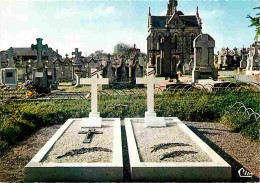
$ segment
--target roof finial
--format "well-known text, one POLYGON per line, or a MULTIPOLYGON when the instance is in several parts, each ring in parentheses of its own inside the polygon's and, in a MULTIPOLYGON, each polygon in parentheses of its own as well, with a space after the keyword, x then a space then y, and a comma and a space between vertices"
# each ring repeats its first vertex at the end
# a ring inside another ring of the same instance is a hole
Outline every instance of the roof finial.
POLYGON ((177 12, 178 0, 169 0, 168 7, 167 15, 173 15, 177 12))
POLYGON ((151 8, 149 6, 149 16, 151 16, 151 8))

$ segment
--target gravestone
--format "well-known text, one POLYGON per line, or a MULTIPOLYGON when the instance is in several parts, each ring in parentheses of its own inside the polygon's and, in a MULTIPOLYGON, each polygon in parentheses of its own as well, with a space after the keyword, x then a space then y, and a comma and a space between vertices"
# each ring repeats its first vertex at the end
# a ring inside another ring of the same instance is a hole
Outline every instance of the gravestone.
POLYGON ((184 63, 183 68, 183 74, 185 75, 189 75, 190 73, 190 67, 189 63, 184 63))
POLYGON ((91 78, 88 78, 80 79, 80 83, 83 84, 91 85, 91 111, 89 115, 89 118, 84 118, 82 121, 82 123, 81 127, 101 127, 102 119, 100 116, 100 114, 98 111, 98 100, 97 96, 98 90, 97 92, 98 86, 98 85, 109 84, 108 78, 100 78, 99 79, 100 75, 98 75, 98 69, 94 68, 92 68, 91 71, 91 78))
POLYGON ((72 119, 68 119, 46 144, 42 148, 26 166, 26 182, 108 182, 118 182, 123 181, 123 165, 121 123, 120 118, 101 119, 97 107, 97 84, 108 84, 108 79, 100 78, 98 75, 98 71, 96 68, 91 70, 91 78, 80 79, 82 84, 91 84, 91 112, 88 118, 72 119))
POLYGON ((249 50, 249 54, 247 60, 246 74, 249 75, 255 74, 259 74, 260 72, 260 42, 255 42, 254 44, 250 46, 249 50))
POLYGON ((73 80, 72 71, 73 67, 72 69, 72 62, 70 58, 69 60, 68 54, 66 54, 64 59, 60 58, 57 58, 55 64, 55 66, 57 70, 57 76, 58 82, 71 82, 73 80))
POLYGON ((48 63, 47 63, 45 68, 47 75, 47 79, 48 85, 50 85, 52 89, 56 89, 55 90, 58 88, 57 77, 57 70, 55 66, 54 67, 54 63, 53 59, 57 54, 53 49, 49 47, 45 53, 46 56, 48 56, 48 63))
POLYGON ((7 68, 5 68, 1 69, 1 77, 0 75, 1 80, 1 84, 13 88, 13 89, 17 87, 18 81, 18 71, 15 67, 14 69, 14 62, 13 57, 16 56, 12 47, 6 51, 6 55, 5 55, 8 59, 8 63, 7 68))
POLYGON ((247 52, 246 48, 243 48, 241 51, 241 56, 240 67, 241 69, 245 69, 247 66, 247 52))
POLYGON ((178 81, 177 67, 178 59, 178 55, 175 54, 176 49, 177 49, 175 44, 172 43, 172 37, 169 35, 167 35, 163 37, 157 45, 157 51, 158 49, 161 53, 160 54, 160 60, 159 64, 157 61, 156 65, 157 69, 157 73, 160 73, 159 77, 160 76, 168 77, 177 79, 178 81))
POLYGON ((75 75, 76 83, 75 87, 79 86, 80 84, 80 77, 83 71, 81 60, 82 53, 81 51, 80 53, 78 48, 75 48, 75 52, 71 52, 73 53, 71 54, 75 56, 75 60, 73 64, 73 78, 75 75))
POLYGON ((200 34, 200 35, 196 37, 193 43, 194 45, 194 67, 192 73, 192 82, 194 83, 198 82, 199 79, 210 79, 217 80, 218 78, 218 72, 214 65, 214 53, 215 41, 210 35, 206 34, 200 34))
POLYGON ((163 117, 157 117, 157 116, 154 110, 154 85, 159 82, 164 81, 165 81, 165 78, 161 77, 162 78, 157 77, 159 78, 154 77, 156 72, 155 73, 155 68, 148 68, 147 70, 146 77, 142 78, 136 78, 136 84, 146 84, 147 86, 147 112, 145 112, 145 126, 148 127, 160 127, 167 126, 163 117))
POLYGON ((77 48, 75 48, 75 52, 72 52, 72 55, 74 55, 76 60, 75 59, 75 64, 79 64, 80 66, 81 62, 81 59, 80 61, 82 54, 83 53, 78 51, 80 50, 77 48))
POLYGON ((156 115, 154 111, 154 98, 153 93, 156 80, 162 81, 164 78, 154 78, 155 71, 154 68, 148 68, 146 78, 137 78, 137 83, 142 84, 147 84, 147 94, 148 112, 146 112, 145 118, 126 118, 124 122, 127 139, 128 151, 130 164, 131 176, 131 181, 160 181, 158 182, 166 181, 170 182, 175 181, 183 181, 187 182, 192 181, 231 181, 231 166, 215 152, 181 121, 176 117, 155 118, 156 115), (147 128, 149 127, 158 127, 156 128, 147 128))
POLYGON ((190 68, 189 73, 192 74, 192 71, 194 67, 194 59, 191 59, 190 63, 189 61, 189 70, 190 68))
POLYGON ((145 61, 144 57, 140 57, 142 56, 138 57, 138 61, 136 65, 135 73, 135 77, 143 77, 144 75, 144 69, 146 64, 145 61))
POLYGON ((48 92, 49 84, 48 86, 47 76, 43 63, 42 57, 43 53, 43 51, 47 51, 48 47, 47 43, 46 45, 43 45, 42 43, 43 39, 39 38, 37 38, 37 44, 35 45, 32 44, 31 47, 32 50, 37 50, 37 61, 36 68, 33 68, 33 81, 36 85, 39 88, 40 92, 48 92))

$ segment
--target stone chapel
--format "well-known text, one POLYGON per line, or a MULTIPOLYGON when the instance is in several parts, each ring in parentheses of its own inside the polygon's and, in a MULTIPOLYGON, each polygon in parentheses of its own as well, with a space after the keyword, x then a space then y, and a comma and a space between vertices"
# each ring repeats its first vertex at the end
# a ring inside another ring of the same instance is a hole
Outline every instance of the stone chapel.
POLYGON ((151 15, 151 10, 149 7, 148 22, 147 52, 150 66, 156 67, 157 75, 158 76, 168 77, 173 78, 177 78, 177 71, 182 71, 183 65, 193 60, 194 54, 193 41, 196 37, 202 33, 202 21, 199 15, 198 8, 197 9, 196 15, 186 15, 181 11, 177 11, 178 0, 169 0, 167 14, 164 16, 155 16, 151 15))

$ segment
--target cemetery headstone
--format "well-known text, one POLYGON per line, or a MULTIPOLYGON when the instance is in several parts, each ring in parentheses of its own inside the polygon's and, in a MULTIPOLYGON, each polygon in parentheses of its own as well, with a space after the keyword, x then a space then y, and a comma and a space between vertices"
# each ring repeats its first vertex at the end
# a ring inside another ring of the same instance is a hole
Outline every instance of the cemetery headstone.
POLYGON ((74 55, 76 60, 75 61, 76 64, 81 64, 80 61, 82 54, 83 53, 78 51, 80 50, 77 48, 75 48, 75 52, 72 52, 72 55, 74 55))
POLYGON ((123 180, 123 165, 121 123, 120 118, 102 119, 98 111, 97 98, 97 85, 102 84, 108 84, 108 78, 101 78, 98 74, 98 69, 94 68, 91 71, 91 78, 87 78, 81 79, 81 83, 91 85, 91 113, 89 114, 89 118, 73 119, 68 119, 47 143, 42 148, 26 166, 26 182, 50 182, 54 181, 75 182, 95 182, 102 181, 117 182, 123 180))
POLYGON ((17 87, 18 81, 18 71, 15 67, 14 69, 14 61, 13 57, 16 56, 12 47, 6 51, 6 55, 4 56, 8 57, 8 63, 7 68, 5 68, 1 69, 1 77, 0 75, 1 80, 1 84, 8 86, 14 89, 15 88, 17 87))
POLYGON ((240 67, 241 69, 245 69, 247 66, 247 52, 245 48, 244 47, 241 51, 241 56, 240 67))
POLYGON ((192 59, 189 63, 189 70, 190 68, 189 72, 191 75, 194 65, 194 59, 192 59))
POLYGON ((186 75, 190 74, 190 67, 189 63, 185 63, 183 66, 183 74, 186 75))
POLYGON ((45 71, 42 58, 43 52, 43 51, 47 51, 48 47, 47 43, 46 45, 43 45, 42 43, 43 39, 39 38, 37 38, 37 44, 35 45, 32 44, 31 46, 32 50, 37 50, 37 63, 36 68, 33 68, 33 80, 36 84, 39 90, 39 92, 48 92, 49 85, 48 84, 46 71, 45 71))
POLYGON ((136 84, 146 84, 147 86, 147 112, 145 112, 145 126, 148 127, 160 127, 167 126, 163 117, 157 117, 157 116, 154 110, 154 94, 155 84, 162 81, 165 81, 165 78, 161 77, 155 77, 155 68, 148 68, 147 70, 146 77, 142 78, 136 78, 136 84))
POLYGON ((50 85, 52 89, 56 89, 58 88, 57 77, 57 70, 55 66, 54 65, 53 59, 57 54, 57 53, 53 51, 53 49, 49 47, 45 53, 48 57, 48 64, 46 64, 46 66, 47 80, 48 84, 50 85))
POLYGON ((198 82, 199 79, 210 79, 217 80, 218 76, 218 72, 214 64, 214 53, 215 41, 210 35, 206 34, 200 34, 200 35, 196 37, 193 43, 194 43, 194 66, 192 74, 192 81, 193 83, 198 82))
POLYGON ((259 42, 255 42, 254 44, 250 46, 249 50, 249 54, 247 60, 247 64, 246 73, 247 75, 251 75, 255 73, 258 74, 260 70, 260 54, 259 56, 260 50, 260 44, 259 42))
POLYGON ((71 54, 75 56, 75 60, 73 66, 73 78, 74 76, 76 80, 76 84, 75 87, 79 86, 80 84, 80 77, 83 70, 82 69, 81 59, 82 53, 81 51, 80 53, 78 48, 75 48, 75 52, 71 52, 73 53, 71 54))
POLYGON ((177 69, 178 58, 177 55, 174 54, 176 50, 177 49, 175 44, 172 44, 172 37, 169 35, 167 35, 163 37, 157 45, 157 50, 160 50, 161 54, 160 55, 160 61, 156 66, 159 74, 160 72, 162 76, 174 78, 178 80, 177 69))
POLYGON ((82 121, 81 127, 94 127, 99 128, 101 127, 102 119, 100 116, 100 114, 98 111, 98 100, 97 96, 98 92, 98 85, 110 84, 109 83, 108 78, 98 78, 100 77, 98 74, 98 69, 94 68, 92 68, 91 71, 91 78, 80 78, 80 83, 82 84, 91 85, 91 111, 89 115, 89 118, 84 118, 82 121))

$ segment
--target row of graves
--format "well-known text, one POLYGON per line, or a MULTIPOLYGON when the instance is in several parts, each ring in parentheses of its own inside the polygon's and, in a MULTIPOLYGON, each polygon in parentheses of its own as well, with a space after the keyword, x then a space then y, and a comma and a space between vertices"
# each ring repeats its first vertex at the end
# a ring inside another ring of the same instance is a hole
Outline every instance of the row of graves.
MULTIPOLYGON (((102 111, 98 111, 98 85, 109 85, 109 78, 105 78, 99 77, 99 70, 95 68, 91 68, 91 78, 80 78, 80 83, 87 85, 91 85, 91 110, 89 117, 78 119, 69 119, 41 149, 26 166, 26 181, 31 182, 55 182, 59 181, 66 182, 107 181, 123 181, 126 164, 123 160, 125 158, 129 159, 130 172, 132 181, 231 181, 232 167, 204 142, 181 121, 176 117, 158 117, 155 111, 154 95, 155 83, 165 81, 165 77, 155 77, 156 73, 155 68, 148 68, 145 77, 135 79, 137 84, 146 85, 147 89, 147 110, 143 117, 131 118, 127 118, 122 121, 118 118, 101 118, 102 111), (121 122, 125 127, 126 134, 122 134, 121 122), (127 146, 122 146, 122 138, 126 139, 127 146), (122 152, 128 152, 124 156, 122 152)), ((201 38, 202 40, 208 38, 207 34, 205 38, 201 38)))
POLYGON ((16 88, 18 84, 18 81, 25 83, 30 80, 32 81, 41 92, 46 92, 51 88, 55 89, 58 87, 57 76, 57 68, 62 65, 66 65, 67 61, 66 59, 62 59, 61 55, 58 54, 58 50, 55 51, 46 44, 44 46, 42 43, 43 39, 39 38, 38 37, 36 45, 32 44, 30 48, 12 48, 12 47, 5 51, 1 51, 0 55, 1 65, 0 63, 1 69, 0 84, 5 86, 9 86, 13 88, 16 88))
POLYGON ((240 49, 234 48, 235 49, 231 50, 228 48, 224 48, 215 55, 215 66, 219 69, 223 69, 228 70, 233 69, 240 69, 245 70, 247 75, 251 75, 255 73, 259 73, 260 71, 260 44, 259 42, 255 42, 248 48, 244 48, 240 49))
POLYGON ((142 77, 144 73, 144 68, 146 65, 145 57, 141 55, 140 50, 135 46, 129 50, 129 54, 113 54, 115 55, 105 54, 97 56, 84 57, 77 47, 73 53, 70 59, 67 53, 64 59, 58 52, 58 50, 55 51, 47 45, 42 44, 42 39, 38 37, 36 45, 33 45, 29 48, 9 48, 8 50, 0 52, 0 66, 1 72, 0 81, 0 85, 10 86, 12 88, 16 88, 18 81, 25 83, 29 80, 36 84, 38 89, 49 91, 49 88, 53 89, 57 89, 60 82, 73 82, 77 87, 80 83, 78 78, 83 77, 90 77, 91 73, 91 68, 98 68, 101 76, 109 78, 109 87, 135 87, 135 77, 142 77))
POLYGON ((82 77, 91 77, 91 68, 97 68, 99 73, 99 77, 104 77, 109 79, 109 83, 108 88, 132 88, 136 86, 135 81, 137 77, 143 77, 146 65, 146 57, 142 56, 140 50, 135 46, 129 50, 129 54, 114 54, 112 55, 108 54, 104 56, 100 57, 90 57, 84 58, 81 56, 82 52, 80 52, 76 49, 73 53, 75 56, 75 68, 74 72, 76 76, 76 86, 81 85, 79 78, 82 77))
POLYGON ((168 35, 162 37, 160 41, 157 45, 157 49, 160 50, 160 54, 156 58, 155 62, 151 59, 148 65, 152 67, 156 68, 156 75, 160 77, 161 76, 168 78, 174 78, 178 80, 178 72, 181 72, 185 74, 192 74, 192 83, 197 83, 201 79, 207 79, 218 80, 218 71, 214 64, 214 55, 215 41, 210 35, 206 34, 200 34, 194 39, 193 43, 194 53, 193 58, 190 62, 183 65, 179 62, 174 52, 172 52, 172 46, 174 45, 171 41, 172 37, 168 35), (182 68, 182 70, 179 69, 182 68))

